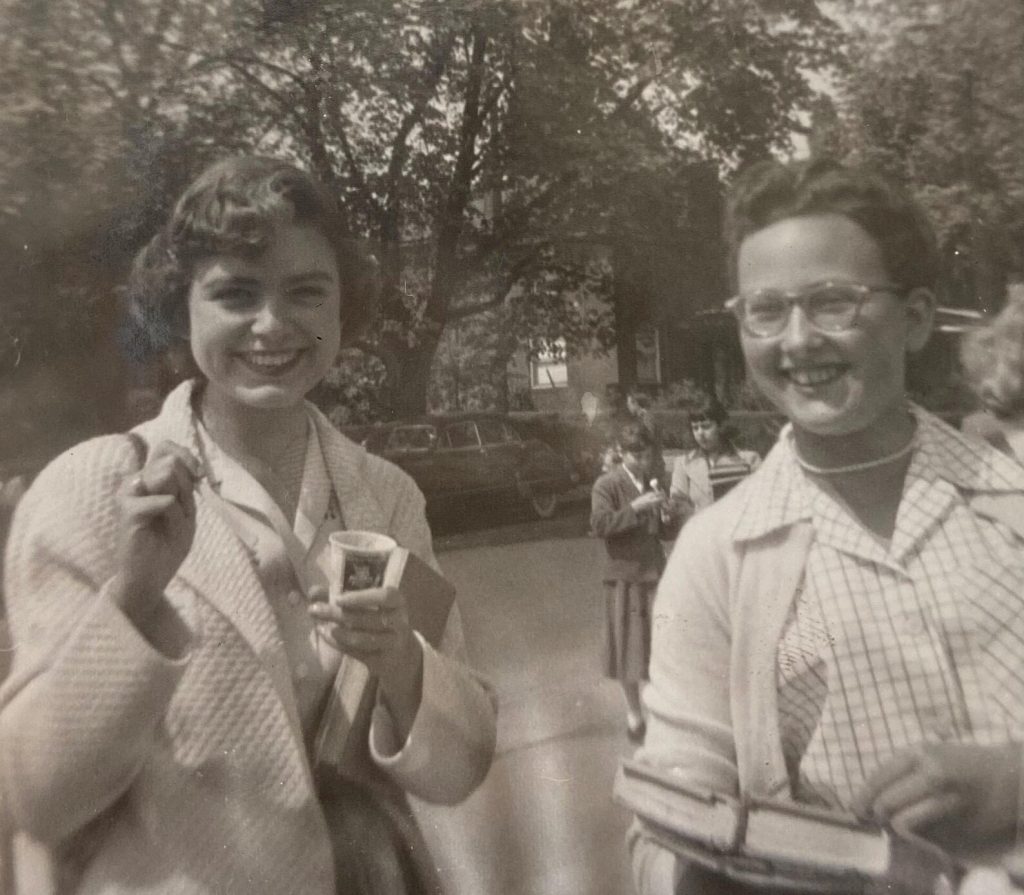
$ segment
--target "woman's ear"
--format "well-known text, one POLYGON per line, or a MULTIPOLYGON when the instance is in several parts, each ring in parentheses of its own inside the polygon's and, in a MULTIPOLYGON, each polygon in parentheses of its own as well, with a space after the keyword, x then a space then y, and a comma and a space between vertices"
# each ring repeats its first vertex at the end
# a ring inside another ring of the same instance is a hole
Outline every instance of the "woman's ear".
POLYGON ((904 300, 904 311, 907 321, 907 338, 906 343, 907 351, 913 353, 920 351, 928 341, 933 330, 937 301, 933 291, 923 287, 918 287, 911 290, 904 300))

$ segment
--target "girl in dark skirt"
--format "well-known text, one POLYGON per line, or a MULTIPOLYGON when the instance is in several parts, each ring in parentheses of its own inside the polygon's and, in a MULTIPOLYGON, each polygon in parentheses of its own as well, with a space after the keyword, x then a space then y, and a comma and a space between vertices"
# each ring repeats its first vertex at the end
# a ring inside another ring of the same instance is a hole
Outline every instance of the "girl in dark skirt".
POLYGON ((617 443, 622 462, 601 476, 593 485, 591 523, 594 534, 605 540, 607 555, 604 576, 606 599, 604 674, 621 682, 627 702, 627 731, 633 741, 642 739, 645 727, 641 709, 640 684, 646 679, 650 649, 650 607, 665 560, 660 537, 670 530, 673 520, 663 483, 651 476, 656 448, 649 432, 641 423, 629 423, 621 429, 617 443))

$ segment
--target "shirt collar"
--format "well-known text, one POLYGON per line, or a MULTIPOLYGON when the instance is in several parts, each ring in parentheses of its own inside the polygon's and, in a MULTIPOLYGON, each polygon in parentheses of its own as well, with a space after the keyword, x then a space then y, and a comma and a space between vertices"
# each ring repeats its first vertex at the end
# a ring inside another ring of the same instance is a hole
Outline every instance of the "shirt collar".
POLYGON ((294 526, 295 534, 308 550, 312 545, 321 526, 326 518, 330 499, 333 492, 333 486, 326 465, 317 427, 311 424, 309 428, 309 434, 300 493, 294 526))
POLYGON ((1024 467, 986 442, 970 438, 921 408, 913 407, 919 426, 919 446, 914 463, 922 476, 932 481, 940 479, 950 482, 960 490, 981 493, 1018 492, 1024 490, 1024 467))
POLYGON ((246 469, 232 457, 222 450, 210 434, 197 414, 194 419, 196 439, 201 448, 201 453, 209 480, 217 494, 222 498, 243 507, 264 511, 264 504, 269 498, 264 489, 246 469))
POLYGON ((737 512, 733 538, 739 541, 754 540, 778 529, 811 517, 811 501, 807 483, 793 455, 790 436, 791 427, 788 423, 782 430, 776 443, 766 456, 759 469, 737 486, 734 492, 741 502, 737 512))
MULTIPOLYGON (((922 408, 912 405, 911 410, 918 422, 917 445, 908 473, 908 486, 915 480, 932 484, 943 482, 959 491, 978 493, 1024 492, 1024 468, 986 443, 972 440, 922 408)), ((781 528, 812 518, 814 492, 794 456, 791 424, 787 424, 759 470, 750 477, 739 494, 743 502, 739 509, 732 537, 738 541, 754 540, 781 528)))
POLYGON ((239 462, 222 450, 196 414, 194 421, 196 437, 201 448, 210 482, 220 498, 265 518, 282 536, 295 533, 304 541, 303 532, 309 534, 301 520, 302 516, 314 517, 322 497, 323 511, 320 522, 326 512, 326 504, 330 491, 322 486, 326 482, 329 486, 329 479, 325 468, 316 427, 307 420, 307 443, 297 517, 293 526, 257 479, 239 462))

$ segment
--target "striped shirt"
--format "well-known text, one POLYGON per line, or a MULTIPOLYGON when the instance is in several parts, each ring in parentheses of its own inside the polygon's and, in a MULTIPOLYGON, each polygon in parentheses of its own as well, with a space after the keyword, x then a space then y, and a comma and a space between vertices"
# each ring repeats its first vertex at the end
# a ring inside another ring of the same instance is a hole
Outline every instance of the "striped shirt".
POLYGON ((708 473, 714 501, 718 500, 753 471, 752 465, 746 462, 737 453, 725 453, 708 460, 708 473))
POLYGON ((964 492, 1024 491, 1024 469, 985 445, 975 443, 916 407, 919 441, 909 467, 891 541, 886 545, 870 534, 835 497, 804 474, 795 461, 788 430, 760 476, 761 499, 747 502, 752 511, 737 525, 739 537, 755 537, 799 520, 809 520, 815 532, 803 579, 777 649, 778 708, 783 747, 795 796, 800 800, 846 808, 869 774, 901 749, 918 743, 946 741, 992 745, 1021 737, 1024 718, 1024 543, 1004 524, 975 515, 965 502, 964 492))

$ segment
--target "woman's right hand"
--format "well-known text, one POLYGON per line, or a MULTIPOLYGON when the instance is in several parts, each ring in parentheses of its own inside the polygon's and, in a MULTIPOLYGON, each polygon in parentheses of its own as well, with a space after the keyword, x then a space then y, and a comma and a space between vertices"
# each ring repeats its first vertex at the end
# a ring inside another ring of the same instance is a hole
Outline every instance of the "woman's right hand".
POLYGON ((164 440, 152 449, 143 468, 137 474, 126 477, 118 494, 121 515, 119 578, 114 597, 123 611, 137 624, 145 621, 160 604, 165 589, 190 550, 195 532, 195 510, 194 487, 201 474, 201 467, 197 459, 183 446, 164 440))
POLYGON ((667 496, 661 491, 649 491, 640 495, 631 501, 630 505, 634 511, 639 513, 647 510, 651 510, 660 507, 665 503, 667 496))

